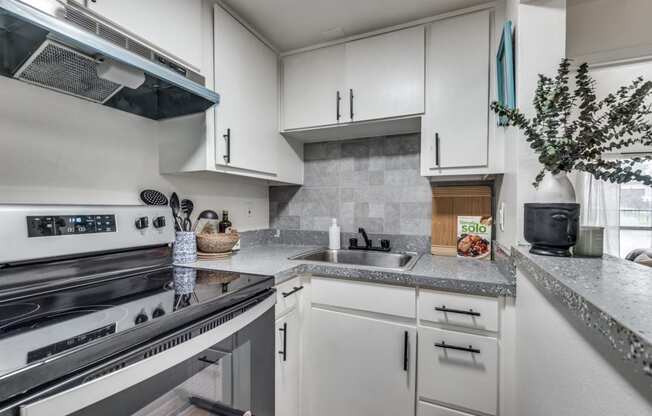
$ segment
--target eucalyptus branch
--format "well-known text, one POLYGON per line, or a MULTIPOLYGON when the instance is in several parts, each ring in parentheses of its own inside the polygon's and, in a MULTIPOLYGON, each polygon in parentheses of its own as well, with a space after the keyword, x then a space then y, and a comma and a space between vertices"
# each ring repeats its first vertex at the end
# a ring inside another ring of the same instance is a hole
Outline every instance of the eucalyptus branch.
POLYGON ((652 105, 650 101, 652 94, 652 82, 639 77, 601 100, 597 98, 595 80, 591 77, 588 65, 584 63, 577 68, 575 75, 575 87, 572 92, 569 86, 571 63, 569 59, 563 59, 554 78, 540 75, 533 99, 534 116, 530 119, 517 109, 512 109, 496 102, 491 103, 491 109, 502 119, 523 131, 527 142, 536 153, 543 167, 536 177, 533 184, 536 188, 548 172, 554 174, 576 170, 587 172, 597 179, 618 183, 636 181, 652 186, 652 177, 635 168, 640 162, 652 160, 652 156, 638 157, 622 160, 605 160, 603 154, 639 144, 652 147, 652 105))

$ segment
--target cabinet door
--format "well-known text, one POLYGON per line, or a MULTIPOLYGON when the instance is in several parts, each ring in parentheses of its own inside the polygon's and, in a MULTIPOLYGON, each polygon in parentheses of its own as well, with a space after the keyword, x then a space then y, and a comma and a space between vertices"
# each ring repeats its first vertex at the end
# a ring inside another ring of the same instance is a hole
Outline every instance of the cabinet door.
POLYGON ((202 24, 202 0, 97 0, 88 4, 92 10, 160 48, 192 66, 199 71, 202 65, 202 24))
POLYGON ((283 57, 283 117, 285 130, 321 126, 335 124, 339 122, 348 122, 348 94, 345 84, 345 45, 338 45, 283 57))
POLYGON ((300 328, 299 311, 295 309, 284 317, 276 321, 276 354, 275 377, 275 414, 286 416, 299 416, 299 408, 300 340, 300 328))
POLYGON ((390 416, 414 414, 415 404, 415 369, 416 331, 414 327, 336 312, 313 308, 311 312, 310 336, 307 340, 309 349, 306 374, 310 377, 309 388, 310 416, 350 415, 371 416, 390 416))
POLYGON ((215 5, 214 34, 215 89, 221 96, 220 104, 216 108, 216 164, 237 168, 267 173, 276 173, 279 137, 278 128, 278 62, 277 55, 222 8, 215 5))
POLYGON ((346 71, 347 89, 345 99, 350 101, 353 105, 345 116, 347 120, 358 121, 410 115, 424 113, 424 81, 425 39, 423 27, 416 27, 346 43, 346 71))
POLYGON ((489 58, 490 52, 490 11, 483 11, 435 22, 429 28, 427 55, 426 113, 422 120, 422 163, 435 174, 440 168, 481 167, 488 165, 489 58))

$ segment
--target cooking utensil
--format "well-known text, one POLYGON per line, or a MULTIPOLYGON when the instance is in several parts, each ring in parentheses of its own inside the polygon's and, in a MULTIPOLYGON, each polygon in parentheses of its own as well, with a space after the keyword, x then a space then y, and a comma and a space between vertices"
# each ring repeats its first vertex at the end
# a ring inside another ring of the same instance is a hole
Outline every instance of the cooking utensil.
POLYGON ((155 190, 146 189, 141 192, 140 195, 141 200, 147 205, 151 205, 162 206, 168 205, 168 200, 166 196, 160 192, 155 190))
POLYGON ((190 218, 192 213, 194 209, 194 203, 190 200, 184 198, 181 202, 181 211, 185 214, 185 218, 182 225, 184 231, 190 232, 192 227, 192 223, 190 218))
POLYGON ((170 206, 172 210, 173 216, 175 223, 175 230, 178 231, 182 231, 182 228, 181 219, 179 215, 180 205, 178 196, 175 192, 171 194, 170 201, 170 206))

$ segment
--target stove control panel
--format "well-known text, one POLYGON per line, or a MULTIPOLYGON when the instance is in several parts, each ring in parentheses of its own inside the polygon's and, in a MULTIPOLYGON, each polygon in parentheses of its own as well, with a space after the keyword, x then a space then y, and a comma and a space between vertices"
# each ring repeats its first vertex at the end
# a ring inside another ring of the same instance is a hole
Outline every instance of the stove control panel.
POLYGON ((109 214, 101 215, 80 215, 28 216, 27 220, 28 236, 31 238, 70 235, 116 232, 116 219, 115 215, 109 214))
POLYGON ((35 350, 29 351, 27 355, 27 363, 29 363, 47 358, 52 355, 58 354, 85 344, 95 340, 115 333, 117 324, 113 323, 102 327, 68 339, 55 343, 46 346, 35 350))

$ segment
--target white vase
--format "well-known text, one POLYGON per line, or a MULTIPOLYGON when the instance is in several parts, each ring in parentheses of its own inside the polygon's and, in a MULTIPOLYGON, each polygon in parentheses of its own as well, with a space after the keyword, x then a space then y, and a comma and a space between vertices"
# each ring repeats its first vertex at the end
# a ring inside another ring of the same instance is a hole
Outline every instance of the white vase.
POLYGON ((554 175, 548 172, 547 173, 537 188, 534 196, 536 203, 576 203, 576 196, 574 187, 572 183, 569 179, 566 172, 562 172, 554 175))

